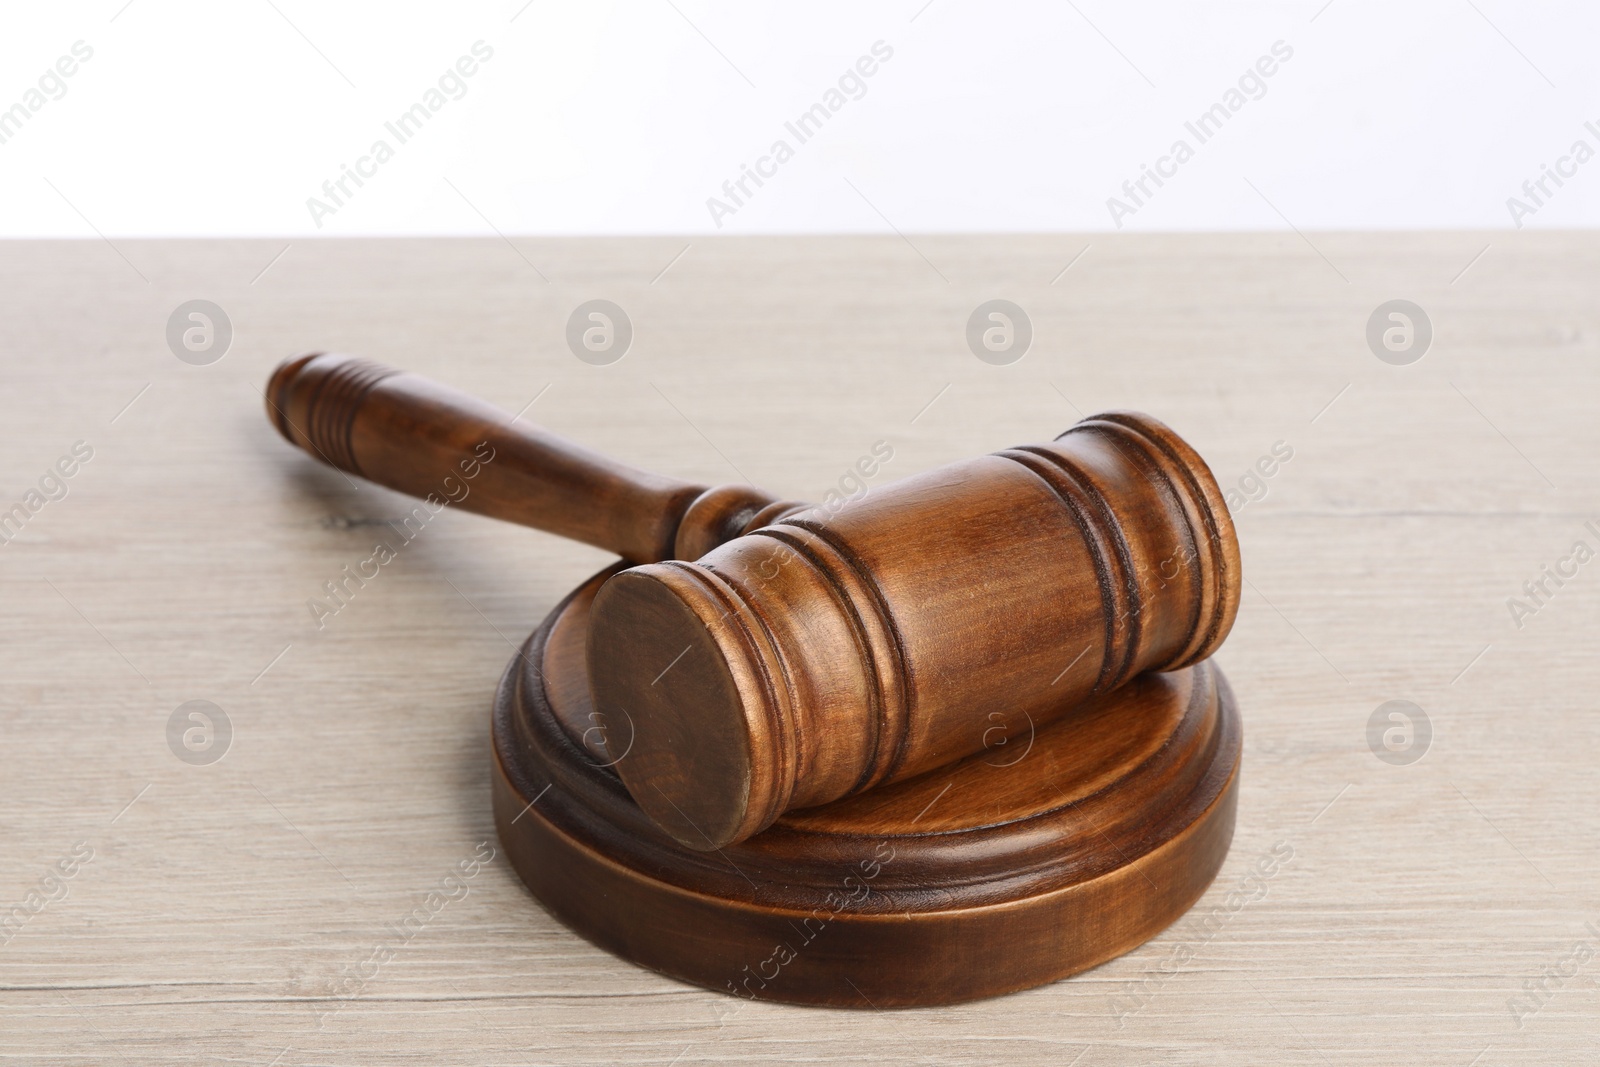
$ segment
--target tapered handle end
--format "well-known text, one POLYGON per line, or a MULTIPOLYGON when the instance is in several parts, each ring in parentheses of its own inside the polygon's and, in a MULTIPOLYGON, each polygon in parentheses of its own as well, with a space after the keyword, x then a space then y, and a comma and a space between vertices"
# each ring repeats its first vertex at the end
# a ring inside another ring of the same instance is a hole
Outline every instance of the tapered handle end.
POLYGON ((362 403, 375 384, 398 373, 397 369, 347 355, 316 352, 294 356, 280 364, 269 380, 265 395, 269 418, 289 442, 312 453, 331 465, 358 475, 364 473, 358 465, 352 441, 352 431, 362 403))

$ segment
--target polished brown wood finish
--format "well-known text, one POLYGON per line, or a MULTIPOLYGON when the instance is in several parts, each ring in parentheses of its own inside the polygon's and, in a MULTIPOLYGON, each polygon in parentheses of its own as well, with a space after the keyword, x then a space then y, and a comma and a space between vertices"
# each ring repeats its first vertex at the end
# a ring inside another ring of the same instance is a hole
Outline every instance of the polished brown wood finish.
POLYGON ((781 501, 750 486, 704 487, 636 470, 526 424, 487 403, 424 378, 347 355, 316 352, 287 360, 276 369, 265 392, 269 417, 286 439, 331 465, 408 494, 548 531, 612 551, 629 560, 642 562, 701 555, 711 547, 801 505, 781 501))
POLYGON ((573 537, 645 564, 615 576, 598 595, 589 636, 596 713, 634 721, 637 735, 618 772, 640 807, 683 846, 709 850, 747 839, 793 809, 815 806, 921 773, 981 750, 998 716, 1020 714, 1042 724, 1146 671, 1179 671, 1211 654, 1226 636, 1237 610, 1240 578, 1237 540, 1219 489, 1202 459, 1170 429, 1146 415, 1112 412, 1081 421, 1055 441, 960 462, 881 488, 839 510, 782 501, 748 485, 708 488, 637 471, 525 425, 484 403, 421 378, 349 356, 313 353, 281 364, 266 389, 269 414, 287 439, 333 465, 398 490, 573 537))
POLYGON ((660 829, 633 801, 615 771, 633 759, 639 722, 600 713, 591 702, 586 640, 593 598, 615 568, 595 576, 552 613, 510 665, 497 695, 493 723, 495 819, 509 859, 531 891, 563 922, 611 952, 685 980, 743 997, 860 1008, 953 1003, 1026 988, 1083 970, 1143 943, 1181 915, 1204 892, 1226 855, 1234 824, 1241 732, 1227 684, 1209 661, 1167 674, 1141 676, 1118 690, 1079 703, 1042 728, 1014 703, 990 720, 989 749, 957 763, 826 806, 788 813, 766 832, 713 853, 686 848, 660 829))
POLYGON ((696 562, 670 561, 635 568, 613 578, 598 595, 590 637, 597 711, 608 717, 633 716, 639 735, 619 773, 643 809, 687 847, 713 850, 756 834, 788 810, 812 806, 913 776, 982 749, 996 715, 1025 714, 1041 724, 1145 671, 1178 671, 1210 655, 1229 633, 1241 590, 1238 546, 1222 495, 1201 458, 1171 430, 1147 415, 1107 413, 1084 420, 1053 442, 959 462, 887 486, 831 515, 821 508, 797 512, 710 551, 696 562))

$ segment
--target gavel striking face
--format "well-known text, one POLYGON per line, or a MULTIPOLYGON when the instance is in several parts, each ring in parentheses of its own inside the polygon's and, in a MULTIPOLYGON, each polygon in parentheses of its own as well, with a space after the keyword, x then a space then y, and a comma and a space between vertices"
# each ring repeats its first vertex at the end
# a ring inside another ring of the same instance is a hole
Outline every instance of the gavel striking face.
POLYGON ((629 722, 634 743, 614 767, 638 805, 681 845, 706 851, 745 839, 792 809, 816 805, 923 772, 981 750, 997 722, 1042 726, 1088 696, 1121 685, 1139 672, 1176 670, 1211 655, 1227 634, 1238 609, 1240 574, 1237 540, 1221 494, 1203 460, 1171 430, 1147 416, 1123 412, 1086 418, 1053 442, 962 461, 887 485, 835 511, 782 501, 747 486, 702 487, 644 474, 513 421, 495 408, 410 375, 335 354, 289 360, 275 372, 267 392, 269 414, 286 438, 327 462, 415 496, 430 493, 484 442, 494 451, 459 507, 542 528, 617 552, 636 566, 611 577, 595 600, 587 643, 594 706, 612 729, 629 722))

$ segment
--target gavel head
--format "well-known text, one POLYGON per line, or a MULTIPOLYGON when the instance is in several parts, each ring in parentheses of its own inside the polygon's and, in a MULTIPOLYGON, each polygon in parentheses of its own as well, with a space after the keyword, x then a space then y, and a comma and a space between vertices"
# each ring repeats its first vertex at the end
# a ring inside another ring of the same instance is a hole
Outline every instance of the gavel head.
POLYGON ((675 840, 692 849, 715 849, 758 833, 786 810, 820 804, 978 752, 997 721, 1044 723, 1090 694, 1116 687, 1143 670, 1176 670, 1212 654, 1231 628, 1239 601, 1240 567, 1236 536, 1218 485, 1199 456, 1170 429, 1145 415, 1109 412, 1082 421, 1049 445, 1027 446, 952 464, 884 487, 834 513, 794 512, 689 561, 658 562, 621 572, 600 589, 591 616, 588 655, 595 708, 611 723, 631 720, 635 740, 616 770, 641 808, 675 840))

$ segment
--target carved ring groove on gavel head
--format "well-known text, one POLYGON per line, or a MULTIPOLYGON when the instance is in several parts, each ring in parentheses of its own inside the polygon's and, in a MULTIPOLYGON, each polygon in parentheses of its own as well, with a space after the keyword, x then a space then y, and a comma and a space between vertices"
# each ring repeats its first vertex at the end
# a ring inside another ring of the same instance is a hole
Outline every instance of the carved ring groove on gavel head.
POLYGON ((1176 670, 1211 655, 1231 628, 1239 600, 1240 567, 1236 536, 1220 491, 1202 459, 1172 431, 1146 415, 1110 413, 1084 420, 1049 445, 1022 447, 945 466, 874 491, 831 517, 800 511, 713 549, 695 562, 659 562, 617 574, 597 594, 589 635, 592 692, 599 712, 613 722, 632 719, 635 743, 616 769, 641 807, 684 846, 709 850, 768 827, 785 810, 815 805, 920 773, 981 749, 997 718, 1042 724, 1089 695, 1120 685, 1143 670, 1176 670))
POLYGON ((1236 536, 1219 489, 1202 459, 1167 427, 1143 415, 1111 412, 1084 420, 1050 444, 1017 448, 939 468, 881 488, 831 514, 742 485, 710 488, 638 471, 520 422, 495 407, 412 374, 342 355, 312 353, 280 364, 265 390, 269 418, 289 441, 331 465, 421 498, 472 469, 471 489, 452 506, 536 527, 613 551, 639 566, 612 577, 595 599, 588 638, 588 674, 597 711, 613 725, 631 719, 635 740, 615 768, 638 805, 665 831, 688 848, 712 849, 759 832, 786 810, 814 805, 919 773, 979 750, 998 719, 1041 725, 1089 695, 1120 685, 1142 670, 1175 670, 1209 656, 1226 636, 1238 608, 1240 573, 1236 536))

